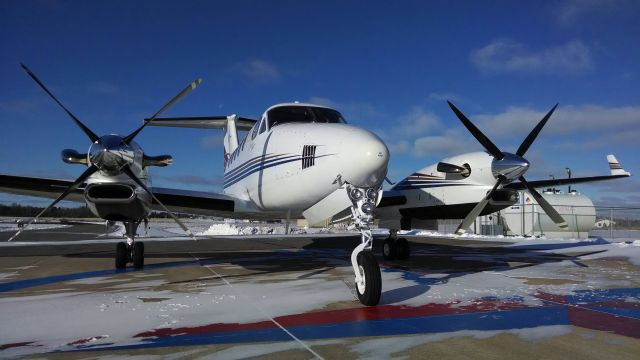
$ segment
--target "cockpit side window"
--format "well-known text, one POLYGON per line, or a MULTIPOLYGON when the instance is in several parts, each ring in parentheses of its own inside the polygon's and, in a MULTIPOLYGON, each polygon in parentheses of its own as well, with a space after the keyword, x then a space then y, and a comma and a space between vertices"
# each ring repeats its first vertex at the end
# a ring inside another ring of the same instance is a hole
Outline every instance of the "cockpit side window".
POLYGON ((262 116, 261 120, 257 123, 255 124, 253 128, 251 137, 253 141, 260 131, 261 134, 264 130, 260 129, 266 126, 266 121, 265 116, 262 116))
POLYGON ((271 109, 268 113, 269 123, 271 128, 281 124, 294 122, 299 123, 347 123, 338 111, 331 109, 318 107, 304 106, 282 106, 271 109))
POLYGON ((262 134, 266 129, 266 123, 267 123, 266 119, 263 119, 260 126, 259 133, 262 134))

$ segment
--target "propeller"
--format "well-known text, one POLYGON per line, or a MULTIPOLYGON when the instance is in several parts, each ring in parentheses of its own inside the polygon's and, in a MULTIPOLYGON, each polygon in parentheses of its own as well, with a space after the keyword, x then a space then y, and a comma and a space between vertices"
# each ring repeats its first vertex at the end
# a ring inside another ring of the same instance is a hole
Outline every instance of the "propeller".
POLYGON ((198 78, 188 85, 179 93, 166 104, 159 110, 150 118, 143 123, 140 127, 125 137, 123 139, 124 143, 129 144, 142 130, 145 127, 161 114, 163 112, 189 93, 197 87, 202 81, 202 79, 198 78))
MULTIPOLYGON (((459 235, 464 234, 469 227, 481 213, 489 202, 493 194, 503 185, 518 179, 523 183, 545 212, 560 228, 567 228, 567 223, 559 213, 528 183, 524 177, 524 173, 528 170, 530 163, 523 157, 537 137, 559 104, 557 104, 545 115, 522 142, 515 154, 503 152, 470 121, 452 102, 447 101, 447 103, 462 123, 480 143, 494 158, 492 165, 492 171, 493 175, 497 180, 493 187, 486 195, 472 210, 464 219, 455 232, 459 235)), ((442 163, 443 169, 448 169, 455 173, 457 165, 446 164, 442 163)))
POLYGON ((187 228, 185 224, 176 217, 153 193, 134 173, 129 166, 123 168, 123 172, 130 178, 146 191, 158 204, 162 206, 162 207, 185 232, 195 241, 197 240, 194 234, 187 228))
MULTIPOLYGON (((34 73, 25 65, 20 65, 32 79, 67 113, 78 127, 85 133, 92 143, 89 152, 88 162, 79 161, 80 156, 77 152, 68 149, 62 152, 65 162, 80 163, 86 163, 89 167, 61 194, 46 208, 39 213, 14 235, 8 240, 11 241, 46 212, 62 200, 98 170, 108 176, 114 176, 124 173, 147 192, 178 224, 191 238, 196 239, 192 232, 162 203, 155 196, 145 184, 136 176, 131 167, 134 161, 134 148, 130 145, 134 138, 155 118, 197 87, 203 80, 196 79, 175 96, 141 126, 125 137, 117 135, 107 135, 99 137, 83 123, 69 110, 63 105, 34 73)), ((150 158, 162 166, 166 166, 170 161, 170 157, 165 156, 161 159, 150 158)), ((155 165, 155 162, 148 162, 148 165, 155 165)), ((144 167, 145 163, 139 166, 144 167)))

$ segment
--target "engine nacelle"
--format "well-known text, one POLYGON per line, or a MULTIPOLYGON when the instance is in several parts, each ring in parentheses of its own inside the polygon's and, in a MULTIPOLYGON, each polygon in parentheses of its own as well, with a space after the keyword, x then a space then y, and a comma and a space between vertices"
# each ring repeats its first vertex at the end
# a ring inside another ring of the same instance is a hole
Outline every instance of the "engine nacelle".
POLYGON ((516 190, 503 188, 497 190, 493 193, 489 202, 491 205, 508 206, 515 204, 519 201, 519 192, 516 190))
POLYGON ((87 165, 88 163, 88 157, 86 153, 82 154, 77 152, 76 150, 70 149, 64 149, 61 154, 62 158, 65 163, 76 164, 80 164, 87 165))

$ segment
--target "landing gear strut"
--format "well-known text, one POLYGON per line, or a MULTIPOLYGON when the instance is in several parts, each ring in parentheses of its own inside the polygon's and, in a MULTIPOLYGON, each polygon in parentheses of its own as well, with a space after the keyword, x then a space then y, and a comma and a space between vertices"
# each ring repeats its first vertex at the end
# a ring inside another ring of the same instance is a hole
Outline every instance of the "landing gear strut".
POLYGON ((395 260, 393 259, 405 260, 409 258, 410 254, 410 247, 409 243, 406 238, 397 238, 397 230, 392 229, 388 238, 386 238, 383 244, 383 248, 382 251, 384 260, 395 260))
POLYGON ((116 245, 115 265, 116 269, 125 269, 127 264, 132 261, 134 268, 139 269, 143 268, 144 264, 144 243, 134 241, 135 235, 140 221, 125 221, 123 223, 125 227, 125 234, 127 238, 127 242, 121 242, 116 245))
POLYGON ((355 275, 356 290, 359 301, 363 304, 369 306, 377 305, 380 299, 381 293, 381 277, 379 265, 372 251, 373 237, 370 228, 373 218, 373 210, 375 203, 377 192, 373 189, 364 189, 358 188, 348 185, 347 191, 352 202, 351 210, 356 227, 360 230, 362 243, 354 249, 351 256, 351 260, 355 275))

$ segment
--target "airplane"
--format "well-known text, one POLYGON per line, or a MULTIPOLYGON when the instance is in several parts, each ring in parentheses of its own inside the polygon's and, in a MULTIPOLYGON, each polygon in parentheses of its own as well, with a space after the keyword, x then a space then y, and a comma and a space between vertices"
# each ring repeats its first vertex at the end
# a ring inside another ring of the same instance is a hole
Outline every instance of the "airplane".
POLYGON ((406 238, 398 238, 398 230, 407 230, 433 227, 438 219, 463 219, 456 231, 456 235, 463 235, 478 216, 490 214, 511 206, 519 201, 519 190, 527 190, 560 229, 567 228, 567 223, 559 213, 540 194, 535 188, 558 186, 608 180, 628 177, 632 175, 623 169, 614 155, 607 155, 610 171, 609 176, 578 177, 563 179, 528 181, 523 177, 531 164, 523 157, 557 107, 557 104, 545 115, 524 140, 515 154, 502 151, 492 142, 452 103, 448 101, 450 107, 462 123, 487 151, 466 153, 447 158, 418 170, 393 186, 389 191, 385 191, 381 201, 374 213, 379 220, 379 227, 390 229, 390 235, 384 240, 382 254, 385 259, 407 259, 410 255, 410 247, 406 238))
POLYGON ((6 175, 0 175, 0 192, 55 198, 51 204, 32 219, 9 240, 13 240, 36 219, 63 199, 83 201, 95 215, 105 220, 123 222, 128 241, 117 243, 114 267, 122 270, 131 261, 136 269, 144 266, 144 243, 135 240, 137 227, 155 209, 165 210, 192 239, 197 240, 193 234, 171 211, 248 219, 287 219, 306 218, 310 224, 320 224, 338 213, 349 211, 361 235, 361 243, 351 253, 351 262, 355 275, 356 293, 361 303, 371 306, 378 304, 381 294, 381 276, 378 263, 372 252, 373 238, 370 228, 373 221, 373 211, 382 198, 382 185, 387 173, 389 152, 383 141, 370 131, 348 124, 338 111, 323 106, 293 102, 270 106, 258 121, 236 115, 187 118, 157 118, 160 114, 199 85, 200 79, 194 81, 133 132, 125 136, 114 134, 98 136, 65 107, 26 66, 22 65, 27 74, 66 112, 92 142, 87 154, 67 149, 62 152, 63 162, 87 166, 86 170, 74 181, 6 175), (166 166, 172 163, 171 155, 148 157, 134 139, 147 126, 161 126, 218 129, 224 129, 224 190, 222 194, 152 187, 149 166, 166 166), (249 131, 241 140, 238 135, 238 130, 249 131))

